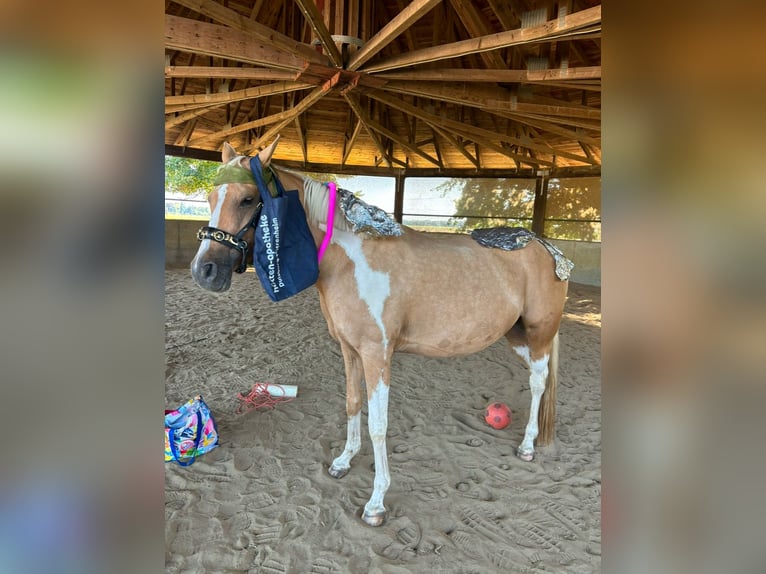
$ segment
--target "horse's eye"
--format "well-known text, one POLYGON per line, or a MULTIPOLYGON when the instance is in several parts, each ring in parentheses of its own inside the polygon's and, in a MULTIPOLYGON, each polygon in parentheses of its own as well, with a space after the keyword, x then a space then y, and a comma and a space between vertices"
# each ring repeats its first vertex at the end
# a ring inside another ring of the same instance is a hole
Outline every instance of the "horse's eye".
POLYGON ((240 205, 243 206, 247 206, 252 205, 253 201, 253 198, 251 197, 247 197, 242 200, 240 205))

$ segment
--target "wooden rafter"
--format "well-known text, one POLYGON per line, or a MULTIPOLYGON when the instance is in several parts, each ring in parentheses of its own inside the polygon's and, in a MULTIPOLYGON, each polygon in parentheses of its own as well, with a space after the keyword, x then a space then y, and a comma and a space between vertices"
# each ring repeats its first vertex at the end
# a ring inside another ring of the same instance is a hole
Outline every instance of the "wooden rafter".
POLYGON ((429 113, 380 90, 367 92, 370 97, 406 113, 416 116, 438 130, 449 130, 455 133, 459 133, 476 142, 525 163, 550 163, 539 160, 532 162, 527 157, 511 153, 500 145, 496 141, 519 145, 529 149, 535 149, 551 155, 572 156, 569 158, 584 163, 593 163, 588 158, 554 149, 546 144, 540 144, 505 134, 475 127, 466 122, 458 121, 429 113))
POLYGON ((358 136, 362 129, 363 125, 362 120, 358 118, 354 129, 350 138, 344 138, 344 147, 342 156, 341 165, 345 165, 346 162, 353 149, 356 142, 358 136))
POLYGON ((370 117, 368 113, 363 110, 359 101, 355 94, 349 92, 342 95, 343 97, 357 116, 380 153, 382 157, 387 164, 389 168, 392 167, 391 163, 392 159, 381 143, 377 135, 371 126, 372 119, 370 117))
MULTIPOLYGON (((457 69, 453 68, 389 72, 378 74, 374 77, 390 80, 439 81, 493 83, 537 83, 560 82, 562 87, 567 87, 566 82, 571 81, 596 79, 601 80, 601 66, 561 69, 549 69, 533 71, 524 69, 512 70, 457 69)), ((600 88, 600 83, 593 85, 600 88)))
POLYGON ((341 55, 331 36, 327 26, 324 21, 322 16, 313 0, 294 0, 301 10, 309 24, 317 35, 329 58, 333 65, 341 68, 343 64, 341 55))
POLYGON ((253 20, 212 0, 172 0, 231 28, 251 35, 261 41, 266 42, 295 56, 310 62, 326 64, 328 61, 326 57, 312 49, 312 48, 253 20))
POLYGON ((264 42, 253 41, 252 35, 220 25, 212 24, 165 14, 165 47, 196 53, 220 57, 252 64, 295 71, 303 70, 305 60, 271 46, 264 42))
POLYGON ((540 104, 525 101, 507 89, 497 86, 472 85, 446 82, 442 83, 430 82, 414 82, 394 81, 389 83, 383 88, 387 91, 425 97, 484 110, 520 113, 528 113, 558 117, 577 118, 600 121, 601 109, 559 102, 552 104, 540 104))
POLYGON ((442 0, 415 0, 387 24, 359 50, 349 62, 347 69, 355 72, 366 62, 377 54, 395 38, 440 2, 442 0))
MULTIPOLYGON (((450 0, 450 3, 465 27, 471 35, 475 37, 488 35, 489 28, 484 19, 470 0, 450 0)), ((488 68, 497 69, 502 69, 506 68, 505 62, 498 51, 488 51, 479 53, 488 68)))
POLYGON ((165 114, 187 110, 196 107, 230 103, 248 99, 253 99, 270 95, 292 92, 312 88, 312 84, 297 82, 278 82, 270 84, 247 88, 231 92, 221 92, 213 94, 199 94, 165 97, 165 114))
POLYGON ((295 80, 297 73, 283 70, 276 70, 265 68, 247 68, 228 66, 217 67, 207 66, 165 66, 165 78, 230 78, 243 80, 282 81, 288 81, 295 80))
POLYGON ((601 14, 601 5, 566 16, 561 22, 558 18, 537 26, 522 28, 456 42, 445 45, 426 48, 409 53, 391 57, 363 69, 368 72, 378 72, 479 53, 512 46, 592 34, 600 30, 601 14))
POLYGON ((335 165, 346 170, 371 166, 403 168, 405 173, 488 173, 505 169, 519 173, 563 168, 598 174, 601 157, 601 14, 598 0, 481 0, 215 0, 174 0, 165 3, 165 144, 186 154, 217 150, 223 139, 232 139, 238 149, 255 149, 281 131, 290 144, 280 146, 277 159, 306 166, 335 165))
POLYGON ((292 121, 297 114, 301 113, 320 98, 326 93, 322 88, 315 88, 312 92, 303 99, 295 108, 251 121, 226 129, 221 130, 196 139, 189 144, 193 146, 199 146, 251 129, 277 123, 281 124, 280 129, 292 121))
POLYGON ((250 153, 257 150, 260 147, 274 139, 284 127, 309 108, 328 93, 328 90, 323 87, 319 87, 315 89, 296 105, 292 108, 281 112, 285 117, 266 131, 250 146, 242 151, 244 153, 250 153))

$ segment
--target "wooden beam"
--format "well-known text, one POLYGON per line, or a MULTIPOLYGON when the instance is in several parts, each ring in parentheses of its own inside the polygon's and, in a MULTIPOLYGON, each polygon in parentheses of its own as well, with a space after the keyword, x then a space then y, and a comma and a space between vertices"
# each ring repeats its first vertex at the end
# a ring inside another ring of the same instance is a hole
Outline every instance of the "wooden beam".
MULTIPOLYGON (((308 162, 307 145, 306 132, 306 128, 305 124, 301 122, 300 114, 294 118, 295 125, 297 132, 298 139, 302 153, 304 162, 308 162)), ((292 108, 295 104, 295 94, 292 94, 290 104, 292 108)))
POLYGON ((196 126, 197 121, 196 118, 188 122, 184 127, 179 135, 176 139, 174 143, 177 145, 183 146, 187 144, 196 126))
POLYGON ((265 143, 270 143, 282 129, 329 92, 322 87, 317 87, 298 104, 292 108, 279 114, 284 114, 284 119, 280 120, 277 124, 273 126, 263 134, 250 146, 244 149, 242 153, 250 153, 255 151, 265 143))
POLYGON ((541 120, 531 119, 525 115, 515 114, 500 114, 511 120, 523 124, 552 133, 572 139, 572 140, 587 143, 596 146, 602 145, 599 140, 589 136, 580 130, 571 130, 547 121, 541 120))
POLYGON ((540 237, 544 237, 544 229, 546 208, 548 191, 547 188, 547 179, 546 175, 541 175, 536 177, 535 188, 535 194, 533 208, 533 212, 532 231, 540 237))
POLYGON ((321 97, 325 92, 320 88, 316 88, 300 102, 296 108, 244 123, 203 136, 194 140, 189 144, 193 147, 209 144, 212 141, 230 136, 237 133, 263 126, 281 122, 285 125, 295 118, 294 110, 301 106, 300 113, 307 107, 311 105, 321 97))
POLYGON ((220 4, 212 0, 172 0, 177 3, 206 16, 231 28, 251 35, 256 38, 306 61, 317 63, 328 64, 328 59, 310 46, 297 41, 220 4))
POLYGON ((540 115, 561 116, 600 121, 601 113, 599 109, 560 102, 552 105, 533 103, 537 98, 528 102, 506 89, 499 86, 473 85, 445 82, 441 84, 433 82, 419 82, 391 81, 383 88, 387 91, 418 96, 491 111, 498 111, 518 113, 532 113, 540 115))
POLYGON ((488 4, 490 8, 495 14, 504 30, 511 30, 520 26, 520 19, 513 14, 513 9, 506 0, 488 0, 488 4))
POLYGON ((166 131, 176 126, 198 117, 221 106, 223 104, 213 104, 215 105, 206 106, 188 111, 169 118, 165 120, 164 128, 166 131))
POLYGON ((406 150, 423 158, 439 167, 443 167, 438 160, 416 147, 412 145, 396 133, 373 120, 370 120, 370 126, 379 133, 385 136, 390 140, 397 143, 406 150))
MULTIPOLYGON (((515 160, 526 163, 536 165, 544 164, 551 165, 553 163, 543 160, 535 159, 513 153, 495 142, 496 141, 519 144, 525 147, 538 147, 551 154, 560 153, 546 145, 536 144, 532 142, 525 142, 511 136, 475 127, 469 124, 434 115, 379 90, 367 92, 370 97, 406 113, 416 116, 438 130, 443 129, 458 133, 471 140, 515 160)), ((574 156, 585 163, 591 163, 586 159, 574 156)))
MULTIPOLYGON (((489 27, 484 19, 475 7, 473 2, 466 0, 450 0, 450 3, 465 27, 471 37, 479 37, 488 35, 489 31, 489 27)), ((501 55, 496 51, 480 52, 479 54, 489 69, 503 69, 507 67, 501 55)))
POLYGON ((473 164, 477 168, 481 167, 478 159, 473 156, 466 150, 464 145, 455 137, 445 130, 433 124, 428 124, 432 129, 442 137, 445 139, 473 164))
POLYGON ((439 46, 435 46, 391 57, 363 69, 368 72, 378 72, 463 56, 514 46, 557 39, 569 38, 593 33, 600 30, 601 14, 601 5, 570 14, 561 20, 557 18, 537 26, 516 29, 439 46))
POLYGON ((284 70, 276 70, 265 68, 236 67, 230 66, 214 67, 206 66, 165 66, 165 78, 172 78, 178 77, 187 78, 230 78, 243 80, 282 81, 290 81, 296 79, 296 73, 284 70))
POLYGON ((323 17, 313 0, 295 0, 295 2, 314 31, 317 35, 332 64, 337 67, 342 67, 343 64, 341 55, 336 46, 327 27, 324 22, 323 17))
MULTIPOLYGON (((495 178, 516 177, 535 178, 536 168, 514 169, 509 168, 495 169, 456 168, 408 168, 400 170, 381 167, 319 163, 283 160, 275 160, 276 167, 282 167, 299 171, 319 173, 333 173, 345 175, 369 175, 389 177, 400 173, 405 177, 480 177, 495 178)), ((184 157, 221 162, 221 150, 212 150, 166 144, 164 148, 165 154, 180 157, 184 157)), ((577 166, 575 167, 558 167, 549 170, 549 177, 567 178, 572 177, 599 177, 601 173, 601 166, 577 166)))
POLYGON ((478 85, 422 83, 397 81, 388 83, 384 88, 386 91, 417 96, 423 96, 431 99, 492 112, 499 115, 514 114, 533 114, 539 117, 550 116, 544 119, 551 121, 559 117, 571 119, 581 119, 591 126, 596 125, 600 122, 600 109, 570 104, 558 101, 558 104, 542 104, 532 103, 536 100, 526 98, 522 101, 513 92, 500 87, 478 85))
MULTIPOLYGON (((347 69, 353 71, 358 70, 363 64, 376 55, 395 38, 438 4, 442 0, 413 0, 410 4, 379 31, 353 56, 348 65, 347 69)), ((300 2, 305 0, 295 0, 300 2)))
POLYGON ((308 89, 314 87, 314 85, 300 82, 277 82, 270 84, 252 87, 234 91, 211 94, 198 94, 178 96, 169 96, 165 98, 166 114, 181 111, 184 106, 197 107, 201 105, 206 106, 213 104, 222 104, 272 95, 308 89))
POLYGON ((493 110, 493 113, 513 119, 518 119, 520 122, 522 119, 530 119, 542 121, 550 123, 555 122, 555 123, 577 127, 599 132, 601 131, 600 121, 594 121, 561 116, 556 117, 548 115, 525 112, 518 113, 493 110))
POLYGON ((358 136, 362 129, 363 125, 361 119, 357 118, 357 122, 350 139, 346 140, 344 137, 344 147, 342 156, 341 165, 345 165, 346 162, 356 142, 358 136))
POLYGON ((386 162, 390 169, 392 166, 390 156, 382 145, 377 135, 369 124, 373 121, 366 112, 362 108, 357 96, 350 92, 345 92, 343 97, 352 109, 364 127, 366 131, 376 146, 382 157, 386 162))
MULTIPOLYGON (((375 75, 376 78, 391 80, 435 81, 496 83, 529 83, 562 82, 582 80, 601 79, 601 66, 587 67, 561 69, 550 69, 531 71, 524 69, 513 70, 457 69, 453 68, 414 70, 390 72, 375 75)), ((563 82, 561 86, 567 86, 563 82)))
POLYGON ((394 213, 394 217, 397 222, 401 224, 403 220, 403 210, 404 196, 405 178, 401 173, 397 173, 395 181, 395 192, 394 213))
POLYGON ((165 14, 165 47, 173 49, 219 57, 267 67, 295 71, 301 71, 306 60, 280 50, 264 42, 254 40, 252 35, 224 26, 187 19, 165 14))

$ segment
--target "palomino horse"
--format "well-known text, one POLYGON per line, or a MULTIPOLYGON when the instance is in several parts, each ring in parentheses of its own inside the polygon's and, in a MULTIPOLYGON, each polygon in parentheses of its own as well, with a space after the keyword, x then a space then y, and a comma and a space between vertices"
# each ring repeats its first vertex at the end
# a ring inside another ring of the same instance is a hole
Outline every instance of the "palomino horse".
MULTIPOLYGON (((375 473, 373 494, 364 507, 363 520, 373 526, 381 525, 385 518, 384 497, 390 483, 386 444, 388 402, 392 354, 397 351, 442 358, 480 351, 505 336, 530 370, 531 407, 523 441, 517 450, 520 459, 533 460, 536 439, 543 445, 553 440, 559 327, 567 291, 567 282, 556 279, 552 257, 537 240, 520 250, 508 251, 483 247, 468 235, 424 233, 403 226, 399 237, 372 238, 353 231, 339 209, 334 217, 333 238, 321 261, 317 285, 321 308, 332 337, 339 342, 345 363, 346 383, 347 439, 344 450, 330 465, 328 474, 339 479, 347 473, 361 443, 361 381, 365 380, 368 400, 368 427, 374 451, 375 473)), ((251 183, 233 182, 218 186, 209 196, 211 211, 210 227, 252 244, 259 190, 251 183)), ((194 279, 204 289, 223 292, 229 288, 233 269, 246 254, 229 243, 203 238, 191 266, 194 279)), ((319 246, 326 232, 329 187, 272 165, 286 190, 297 189, 315 242, 319 246)), ((226 142, 222 156, 224 165, 249 170, 249 157, 241 156, 226 142)), ((270 163, 277 141, 257 155, 265 169, 270 163)))

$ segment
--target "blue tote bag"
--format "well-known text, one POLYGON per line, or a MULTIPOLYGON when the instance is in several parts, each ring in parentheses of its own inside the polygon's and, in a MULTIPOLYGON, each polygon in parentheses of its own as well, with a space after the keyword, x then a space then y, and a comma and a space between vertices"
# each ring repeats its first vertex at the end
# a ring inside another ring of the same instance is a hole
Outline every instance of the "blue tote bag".
POLYGON ((262 285, 266 292, 273 301, 279 301, 294 295, 312 285, 317 281, 319 271, 316 245, 309 229, 304 210, 299 198, 298 190, 286 191, 275 173, 273 179, 277 192, 276 198, 272 196, 266 184, 260 159, 256 156, 250 159, 250 167, 257 184, 263 205, 255 232, 253 264, 262 285))

